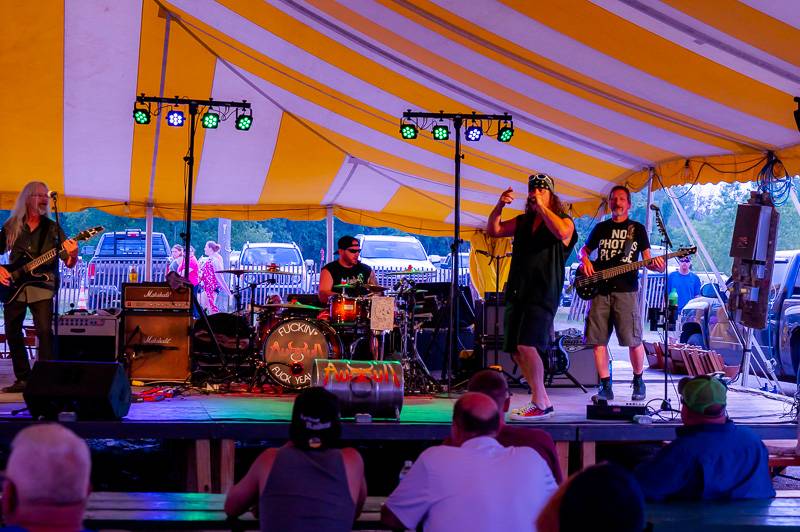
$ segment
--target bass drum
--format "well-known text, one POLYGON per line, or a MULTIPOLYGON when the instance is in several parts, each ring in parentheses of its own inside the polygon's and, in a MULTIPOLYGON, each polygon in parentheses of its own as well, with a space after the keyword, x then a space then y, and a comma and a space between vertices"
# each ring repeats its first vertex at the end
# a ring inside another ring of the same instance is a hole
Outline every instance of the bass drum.
POLYGON ((299 389, 311 386, 311 376, 314 359, 340 359, 343 351, 342 343, 335 330, 327 323, 316 319, 298 318, 291 318, 280 322, 269 332, 262 347, 262 357, 266 364, 268 374, 273 381, 281 386, 292 389, 299 389))
MULTIPOLYGON (((246 355, 252 332, 252 328, 249 326, 245 317, 233 314, 221 313, 207 315, 208 322, 223 353, 226 357, 246 355)), ((195 358, 208 362, 218 362, 218 352, 203 318, 195 321, 192 331, 192 353, 195 358)))

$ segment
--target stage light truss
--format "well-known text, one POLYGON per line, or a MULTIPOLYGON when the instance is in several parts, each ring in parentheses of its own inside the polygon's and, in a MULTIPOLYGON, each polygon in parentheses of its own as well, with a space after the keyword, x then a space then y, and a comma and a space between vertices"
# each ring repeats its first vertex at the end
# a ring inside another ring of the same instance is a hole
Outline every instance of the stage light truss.
POLYGON ((431 138, 440 142, 451 139, 451 129, 446 121, 458 122, 457 135, 463 127, 464 141, 477 142, 485 135, 494 136, 500 142, 506 143, 511 141, 514 134, 514 130, 512 117, 507 113, 500 115, 487 115, 474 113, 437 113, 413 112, 409 110, 402 115, 399 131, 402 139, 409 140, 417 139, 420 131, 430 131, 431 138))
POLYGON ((182 127, 187 121, 186 115, 182 109, 184 106, 188 107, 190 119, 195 121, 200 114, 199 123, 204 129, 217 129, 220 123, 230 118, 235 115, 234 127, 238 130, 247 131, 252 127, 253 119, 251 104, 245 100, 238 102, 231 101, 201 100, 182 98, 172 98, 150 97, 142 94, 136 98, 132 116, 136 125, 146 125, 150 123, 153 116, 159 117, 163 114, 168 125, 174 127, 182 127))

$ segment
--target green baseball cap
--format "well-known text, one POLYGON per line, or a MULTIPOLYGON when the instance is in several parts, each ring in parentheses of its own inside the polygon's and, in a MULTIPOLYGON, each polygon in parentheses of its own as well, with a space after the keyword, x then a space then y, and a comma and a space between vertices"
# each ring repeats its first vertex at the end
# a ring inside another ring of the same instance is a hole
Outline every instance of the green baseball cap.
POLYGON ((694 377, 686 377, 680 380, 678 386, 678 391, 681 396, 682 403, 690 410, 701 415, 715 416, 724 410, 727 400, 727 388, 724 383, 715 377, 703 376, 698 376, 694 377))

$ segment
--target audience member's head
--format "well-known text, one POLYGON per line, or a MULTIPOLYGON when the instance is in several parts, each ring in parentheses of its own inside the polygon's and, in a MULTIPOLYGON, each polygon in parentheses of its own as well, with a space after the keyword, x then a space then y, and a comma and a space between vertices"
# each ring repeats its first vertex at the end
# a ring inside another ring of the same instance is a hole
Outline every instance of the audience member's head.
POLYGON ((494 400, 500 413, 504 413, 509 410, 510 402, 510 397, 508 384, 504 376, 501 372, 491 369, 484 369, 474 374, 468 382, 468 391, 486 394, 494 400))
POLYGON ((496 436, 500 426, 500 415, 496 404, 490 397, 482 393, 468 392, 456 401, 454 408, 451 435, 454 444, 458 446, 470 439, 481 436, 496 436))
POLYGON ((541 513, 537 521, 537 529, 541 532, 576 532, 601 528, 618 532, 642 532, 645 528, 644 499, 642 492, 635 478, 623 468, 615 464, 603 463, 586 468, 568 479, 553 496, 541 513))
POLYGON ((724 423, 727 418, 726 410, 727 396, 727 387, 719 378, 703 375, 694 377, 685 377, 679 381, 678 388, 682 403, 681 416, 684 423, 688 425, 708 423, 724 423))
POLYGON ((304 390, 295 399, 289 432, 290 440, 295 447, 302 449, 323 449, 339 447, 341 433, 341 425, 338 400, 335 395, 321 387, 312 387, 304 390))
POLYGON ((32 531, 47 528, 53 530, 80 530, 86 501, 90 490, 90 478, 91 460, 87 444, 70 430, 58 424, 42 424, 28 427, 19 432, 11 443, 11 450, 6 469, 6 479, 3 487, 2 508, 6 523, 20 526, 32 531))

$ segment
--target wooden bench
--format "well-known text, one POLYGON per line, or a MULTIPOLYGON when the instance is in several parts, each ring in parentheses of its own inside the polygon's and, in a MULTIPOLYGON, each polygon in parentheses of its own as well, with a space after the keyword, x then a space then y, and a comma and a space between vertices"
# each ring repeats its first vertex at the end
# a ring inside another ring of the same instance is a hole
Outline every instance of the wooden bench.
MULTIPOLYGON (((225 495, 213 493, 178 493, 156 492, 137 493, 117 492, 97 492, 90 495, 83 525, 90 529, 163 530, 259 530, 259 521, 249 512, 237 519, 228 519, 223 509, 225 495)), ((386 497, 368 497, 363 512, 354 526, 353 530, 388 530, 380 522, 380 508, 386 497)))
POLYGON ((652 523, 654 532, 689 532, 693 531, 712 532, 728 532, 732 530, 753 532, 779 529, 788 530, 800 530, 800 491, 794 490, 778 491, 778 495, 775 499, 745 500, 722 502, 676 502, 653 504, 647 504, 646 509, 647 520, 652 523))

